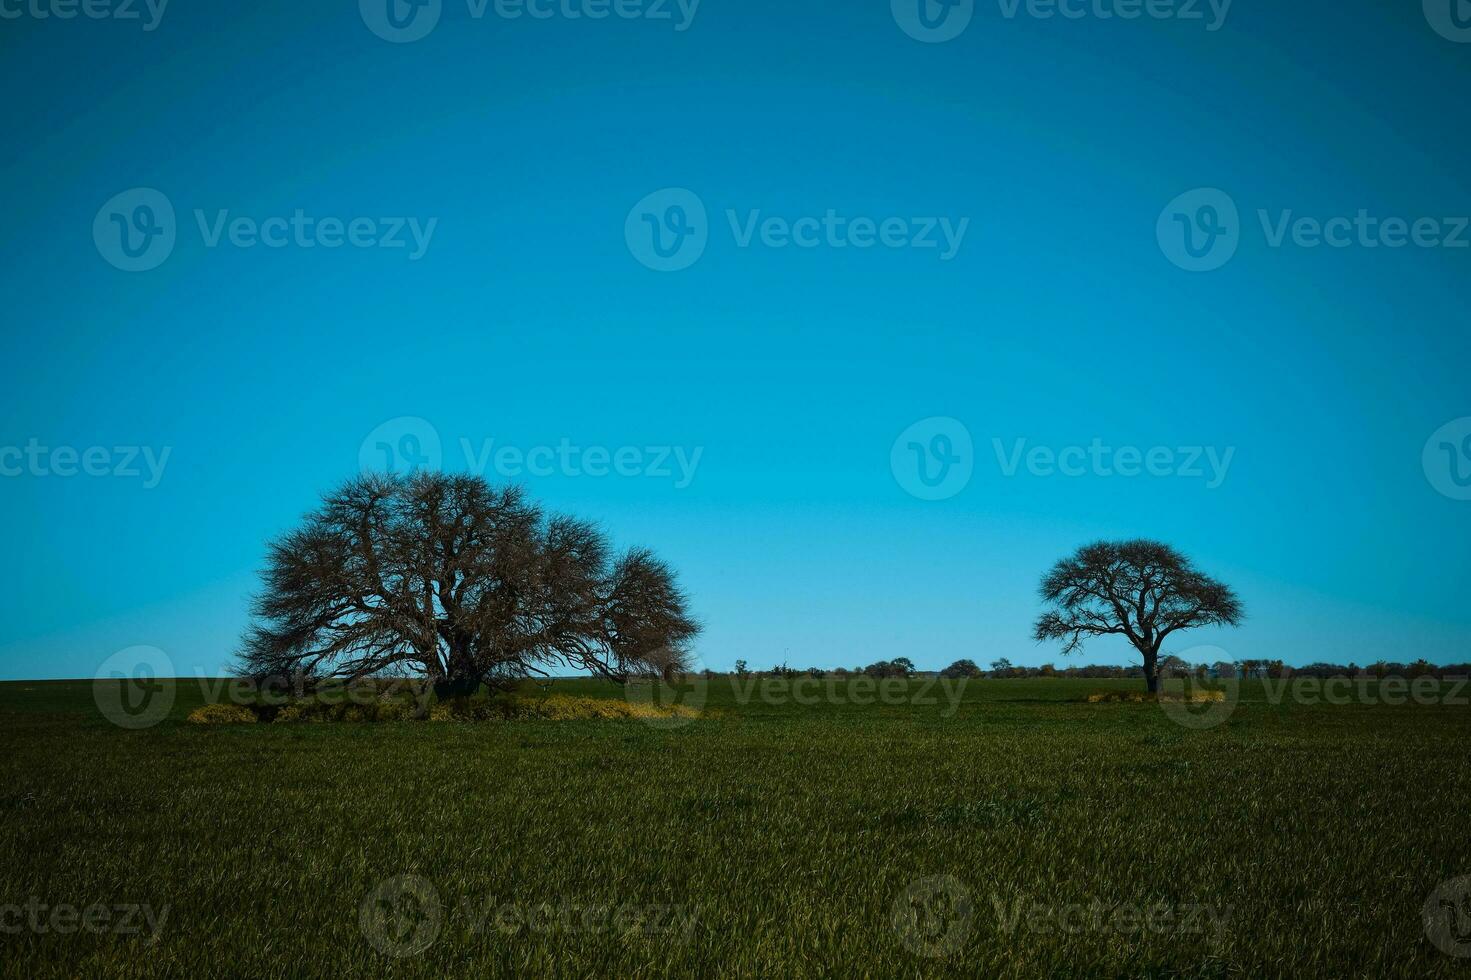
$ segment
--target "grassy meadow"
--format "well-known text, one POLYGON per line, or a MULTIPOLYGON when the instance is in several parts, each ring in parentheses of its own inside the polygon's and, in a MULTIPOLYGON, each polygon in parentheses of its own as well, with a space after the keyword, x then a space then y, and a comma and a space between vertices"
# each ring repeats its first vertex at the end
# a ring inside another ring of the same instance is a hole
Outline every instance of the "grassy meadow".
MULTIPOLYGON (((198 681, 178 681, 168 718, 148 729, 124 730, 101 716, 90 681, 0 683, 0 970, 6 976, 931 976, 1458 976, 1471 966, 1427 940, 1420 909, 1440 883, 1471 872, 1471 710, 1457 697, 1396 704, 1374 696, 1339 705, 1268 697, 1260 682, 1247 682, 1222 724, 1190 728, 1157 703, 1087 703, 1088 694, 1138 688, 1139 680, 972 680, 953 695, 922 679, 853 699, 845 682, 793 699, 780 681, 742 691, 717 677, 696 719, 194 725, 184 719, 208 697, 198 681)), ((592 681, 556 681, 558 694, 620 699, 618 688, 592 681)))

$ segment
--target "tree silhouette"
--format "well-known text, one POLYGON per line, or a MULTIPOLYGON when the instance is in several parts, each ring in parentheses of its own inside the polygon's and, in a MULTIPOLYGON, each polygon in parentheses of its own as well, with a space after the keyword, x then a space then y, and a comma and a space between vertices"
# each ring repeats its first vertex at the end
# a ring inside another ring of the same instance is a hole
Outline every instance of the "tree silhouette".
POLYGON ((441 697, 473 693, 483 683, 502 683, 561 665, 620 681, 632 674, 671 673, 686 666, 688 644, 699 632, 670 569, 646 550, 634 549, 614 557, 603 534, 590 522, 545 514, 516 487, 494 488, 480 477, 423 472, 408 476, 374 474, 354 478, 326 496, 300 527, 271 544, 254 623, 246 632, 240 657, 244 671, 257 675, 335 676, 349 679, 386 673, 415 674, 429 679, 441 697))
POLYGON ((1166 638, 1178 630, 1205 625, 1237 625, 1243 616, 1241 604, 1232 589, 1194 569, 1189 559, 1165 543, 1140 539, 1118 542, 1098 542, 1080 548, 1073 555, 1058 562, 1043 579, 1039 592, 1044 603, 1055 607, 1039 616, 1033 631, 1036 641, 1062 640, 1064 654, 1074 654, 1088 637, 1117 634, 1126 638, 1142 656, 1148 691, 1157 693, 1159 649, 1166 638))

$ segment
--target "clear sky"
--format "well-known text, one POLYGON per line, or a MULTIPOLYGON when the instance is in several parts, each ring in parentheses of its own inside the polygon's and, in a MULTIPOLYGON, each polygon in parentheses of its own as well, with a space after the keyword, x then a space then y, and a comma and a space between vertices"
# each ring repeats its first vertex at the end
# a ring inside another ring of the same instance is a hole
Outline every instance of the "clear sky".
MULTIPOLYGON (((1150 536, 1172 542, 1238 589, 1250 617, 1240 629, 1180 635, 1175 651, 1216 643, 1234 658, 1471 660, 1471 502, 1455 478, 1470 472, 1471 236, 1465 99, 1471 52, 1448 4, 1247 0, 1125 20, 1130 0, 1071 1, 1072 18, 1000 0, 949 9, 916 1, 556 0, 523 17, 504 2, 209 4, 183 0, 61 20, 57 0, 0 0, 2 361, 0 518, 6 553, 0 608, 0 678, 89 676, 114 651, 140 644, 164 649, 182 674, 218 671, 230 658, 268 541, 387 445, 445 467, 518 480, 549 507, 600 520, 618 544, 649 544, 676 566, 706 629, 697 651, 708 666, 850 665, 901 655, 932 669, 960 657, 1064 662, 1029 638, 1040 574, 1073 547, 1099 537, 1150 536), (1421 242, 1392 247, 1394 217, 1419 226, 1421 242), (1320 244, 1302 217, 1334 225, 1335 245, 1320 244)), ((1132 662, 1127 649, 1098 642, 1078 662, 1132 662)))

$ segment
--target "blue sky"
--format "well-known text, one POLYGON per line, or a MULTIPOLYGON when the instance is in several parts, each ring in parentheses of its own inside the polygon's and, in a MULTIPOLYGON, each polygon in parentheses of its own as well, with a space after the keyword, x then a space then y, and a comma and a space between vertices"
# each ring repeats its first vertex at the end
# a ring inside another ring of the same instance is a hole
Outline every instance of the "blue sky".
MULTIPOLYGON (((5 385, 0 391, 0 528, 10 552, 0 603, 0 678, 89 676, 114 651, 139 644, 162 648, 184 675, 221 669, 243 627, 265 546, 386 441, 440 442, 440 466, 517 479, 550 508, 598 519, 619 544, 649 544, 673 563, 706 627, 698 652, 707 665, 853 665, 904 654, 926 668, 958 659, 1064 662, 1029 639, 1037 580, 1051 562, 1089 539, 1143 535, 1171 541, 1239 590, 1250 617, 1240 629, 1183 634, 1176 650, 1214 643, 1234 658, 1471 660, 1471 509, 1449 467, 1471 470, 1468 300, 1471 234, 1463 105, 1471 45, 1419 4, 1234 2, 1224 15, 1120 18, 1129 0, 1070 5, 1077 19, 991 0, 952 39, 932 44, 906 34, 904 2, 664 4, 591 20, 598 0, 562 0, 542 19, 444 0, 432 31, 404 44, 375 35, 373 4, 199 5, 177 0, 138 19, 38 16, 53 0, 0 3, 0 122, 5 385), (683 268, 661 272, 640 229, 692 200, 705 212, 683 268), (961 464, 936 500, 904 462, 940 433, 961 464), (117 222, 171 230, 154 268, 128 272, 117 222), (1230 227, 1196 272, 1170 228, 1204 235, 1213 214, 1230 227), (1155 454, 1154 474, 1119 475, 1118 449, 1155 454), (1435 243, 1392 248, 1394 218, 1435 243), (1340 248, 1316 241, 1304 219, 1336 225, 1340 248)), ((1131 662, 1128 649, 1098 642, 1078 662, 1131 662)))

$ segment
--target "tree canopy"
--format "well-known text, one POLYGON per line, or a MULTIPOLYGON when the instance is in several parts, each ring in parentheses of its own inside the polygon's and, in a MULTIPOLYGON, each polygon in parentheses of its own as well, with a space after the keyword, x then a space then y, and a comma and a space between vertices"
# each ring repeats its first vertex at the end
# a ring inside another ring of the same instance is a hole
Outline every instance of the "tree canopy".
POLYGON ((614 556, 606 536, 591 522, 542 512, 517 486, 494 487, 478 476, 422 472, 407 476, 372 474, 352 479, 327 495, 301 526, 270 544, 263 590, 254 603, 255 620, 244 636, 240 658, 245 671, 258 675, 298 674, 352 678, 391 672, 427 677, 443 697, 563 666, 620 681, 634 674, 669 674, 687 666, 689 645, 699 631, 670 567, 641 547, 614 556))
POLYGON ((1189 559, 1169 545, 1143 538, 1118 542, 1098 542, 1079 548, 1073 555, 1058 562, 1043 578, 1039 592, 1044 604, 1051 606, 1036 622, 1033 636, 1038 642, 1061 640, 1065 655, 1076 652, 1087 638, 1116 634, 1127 639, 1142 656, 1148 690, 1157 691, 1159 651, 1165 639, 1178 630, 1205 625, 1237 625, 1243 617, 1242 605, 1231 588, 1195 569, 1189 559))

